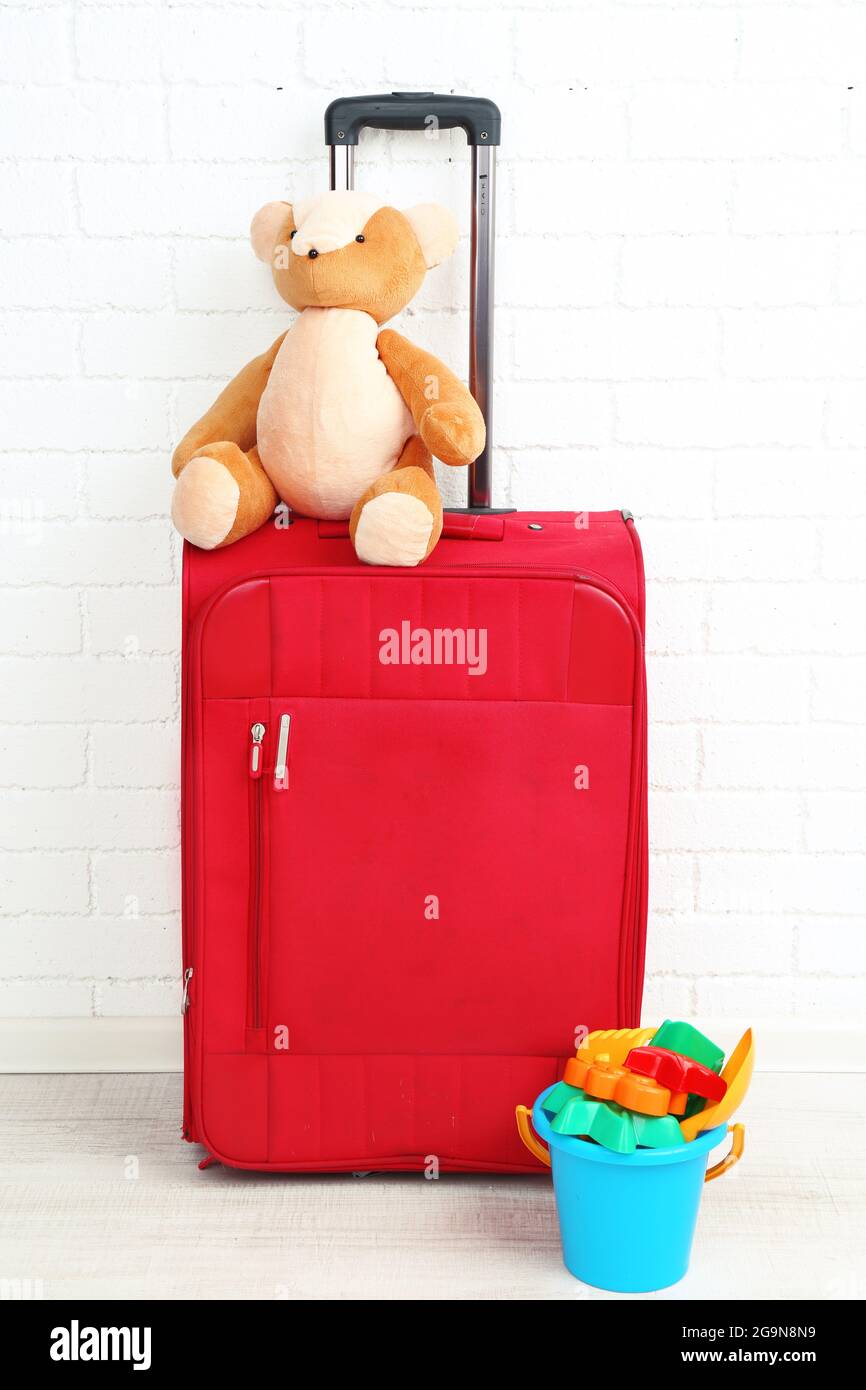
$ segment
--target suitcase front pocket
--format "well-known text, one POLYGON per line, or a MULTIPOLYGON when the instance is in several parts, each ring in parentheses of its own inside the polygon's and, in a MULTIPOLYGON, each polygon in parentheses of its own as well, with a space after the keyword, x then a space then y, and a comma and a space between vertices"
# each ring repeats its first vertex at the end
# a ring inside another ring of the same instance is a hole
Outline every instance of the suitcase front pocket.
POLYGON ((616 1016, 617 965, 628 832, 632 715, 631 706, 554 702, 276 698, 270 702, 269 760, 275 756, 280 715, 291 702, 290 792, 277 793, 275 774, 265 774, 266 834, 269 847, 265 957, 267 1050, 301 1055, 402 1054, 468 1056, 554 1056, 557 1042, 577 1026, 616 1016), (526 1008, 525 980, 541 973, 545 1008, 526 1008), (467 827, 483 827, 495 815, 499 833, 485 837, 483 856, 467 827))

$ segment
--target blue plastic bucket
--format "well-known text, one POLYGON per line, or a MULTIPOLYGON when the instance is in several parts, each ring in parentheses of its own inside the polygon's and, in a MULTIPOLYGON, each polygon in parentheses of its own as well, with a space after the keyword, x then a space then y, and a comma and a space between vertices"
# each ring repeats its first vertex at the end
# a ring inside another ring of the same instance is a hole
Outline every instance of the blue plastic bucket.
POLYGON ((542 1106, 552 1086, 536 1099, 531 1118, 537 1134, 549 1147, 565 1267, 586 1284, 617 1292, 646 1292, 666 1288, 681 1279, 687 1271, 710 1150, 723 1141, 727 1126, 719 1125, 680 1147, 660 1149, 639 1149, 630 1154, 617 1154, 589 1141, 554 1133, 542 1106))

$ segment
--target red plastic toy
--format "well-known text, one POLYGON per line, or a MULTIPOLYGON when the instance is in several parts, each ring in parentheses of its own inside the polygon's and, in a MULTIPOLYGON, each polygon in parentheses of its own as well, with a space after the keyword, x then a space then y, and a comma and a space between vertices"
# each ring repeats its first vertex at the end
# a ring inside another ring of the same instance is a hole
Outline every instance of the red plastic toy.
POLYGON ((634 1048, 629 1052, 625 1064, 628 1070, 653 1079, 660 1085, 675 1093, 686 1092, 716 1103, 723 1098, 727 1089, 727 1082, 709 1068, 689 1058, 667 1049, 649 1045, 634 1048))

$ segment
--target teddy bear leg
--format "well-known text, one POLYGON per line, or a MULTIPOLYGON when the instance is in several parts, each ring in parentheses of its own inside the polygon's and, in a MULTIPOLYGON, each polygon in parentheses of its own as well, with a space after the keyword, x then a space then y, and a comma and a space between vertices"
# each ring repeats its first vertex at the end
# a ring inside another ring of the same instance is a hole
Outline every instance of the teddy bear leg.
POLYGON ((407 441, 395 469, 376 481, 363 495, 353 510, 350 520, 350 533, 358 558, 367 564, 410 567, 420 564, 431 553, 441 534, 443 522, 442 500, 435 479, 430 452, 418 436, 413 436, 407 441))
POLYGON ((190 542, 203 549, 209 550, 227 545, 259 528, 273 512, 279 498, 263 468, 255 447, 245 454, 234 442, 216 442, 202 447, 183 467, 178 476, 172 501, 172 519, 178 531, 190 542))

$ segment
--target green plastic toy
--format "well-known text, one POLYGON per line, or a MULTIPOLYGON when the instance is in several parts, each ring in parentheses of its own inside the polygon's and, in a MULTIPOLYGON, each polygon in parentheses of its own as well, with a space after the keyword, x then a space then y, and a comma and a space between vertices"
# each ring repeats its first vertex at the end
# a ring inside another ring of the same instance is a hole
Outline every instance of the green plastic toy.
POLYGON ((617 1153, 632 1154, 637 1146, 630 1114, 614 1103, 587 1098, 582 1092, 577 1092, 576 1097, 566 1102, 551 1121, 552 1131, 561 1135, 588 1137, 607 1149, 617 1153))
POLYGON ((553 1089, 545 1100, 543 1107, 544 1111, 551 1116, 556 1115, 567 1101, 584 1094, 580 1090, 561 1080, 553 1089))
POLYGON ((682 1133, 679 1121, 674 1115, 648 1116, 634 1112, 631 1116, 635 1130, 637 1146, 644 1148, 661 1148, 676 1147, 686 1142, 682 1133))
POLYGON ((589 1098, 579 1089, 561 1081, 545 1100, 544 1111, 552 1117, 551 1128, 555 1133, 572 1136, 587 1136, 612 1152, 631 1153, 637 1148, 662 1148, 675 1147, 685 1143, 677 1117, 670 1115, 652 1117, 627 1110, 613 1102, 589 1098))
POLYGON ((690 1024, 686 1022, 666 1020, 659 1028, 651 1040, 651 1046, 662 1047, 698 1062, 719 1074, 724 1062, 724 1051, 690 1024))

